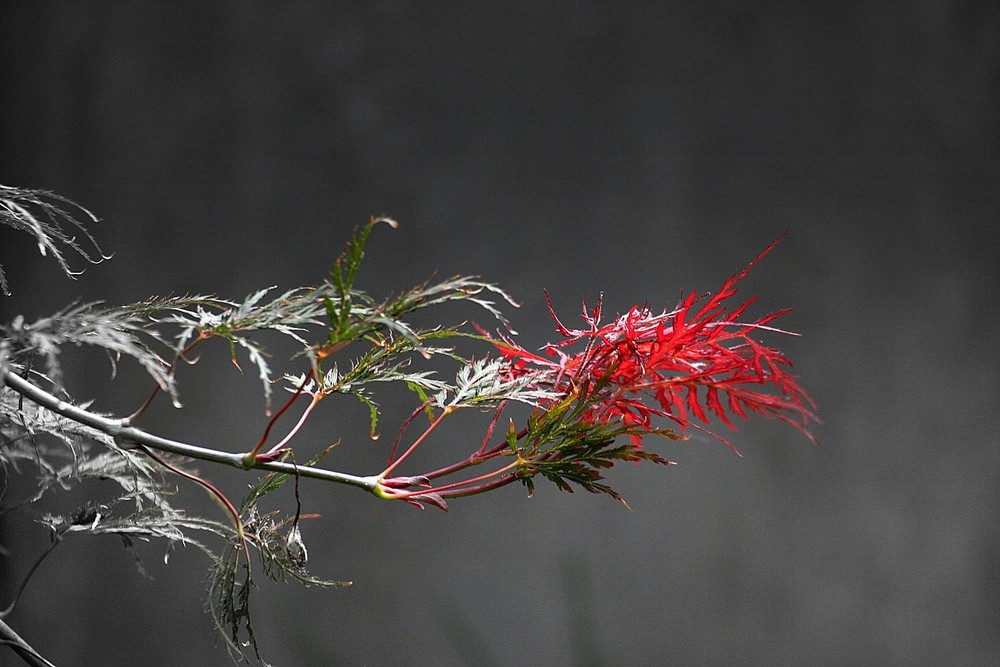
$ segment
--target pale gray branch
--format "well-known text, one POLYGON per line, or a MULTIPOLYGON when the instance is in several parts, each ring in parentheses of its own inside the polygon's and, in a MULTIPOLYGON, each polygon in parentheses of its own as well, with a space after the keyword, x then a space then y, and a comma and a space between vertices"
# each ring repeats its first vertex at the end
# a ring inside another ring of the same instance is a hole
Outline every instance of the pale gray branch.
MULTIPOLYGON (((86 410, 60 399, 7 369, 2 369, 3 384, 33 402, 51 411, 112 436, 121 444, 137 443, 156 450, 201 460, 247 469, 244 460, 244 454, 227 452, 163 438, 129 425, 123 420, 106 417, 86 410)), ((358 476, 315 467, 298 465, 277 461, 255 463, 249 467, 354 486, 371 491, 377 487, 378 476, 358 476)))

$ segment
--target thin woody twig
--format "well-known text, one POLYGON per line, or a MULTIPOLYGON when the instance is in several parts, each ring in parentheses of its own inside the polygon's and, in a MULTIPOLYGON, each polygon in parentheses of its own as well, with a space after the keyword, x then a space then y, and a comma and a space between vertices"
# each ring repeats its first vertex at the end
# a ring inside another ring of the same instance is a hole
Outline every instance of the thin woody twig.
MULTIPOLYGON (((227 452, 173 440, 154 435, 132 426, 125 420, 109 418, 86 410, 62 400, 5 368, 2 372, 2 379, 4 384, 31 401, 47 409, 109 435, 122 444, 136 443, 156 450, 248 470, 244 454, 227 452)), ((279 461, 260 461, 248 467, 311 478, 358 487, 370 491, 374 490, 378 483, 378 476, 360 476, 309 466, 299 466, 279 461)))
POLYGON ((0 643, 7 645, 24 660, 25 663, 31 667, 55 667, 55 665, 40 654, 29 644, 14 631, 14 630, 0 618, 0 643))

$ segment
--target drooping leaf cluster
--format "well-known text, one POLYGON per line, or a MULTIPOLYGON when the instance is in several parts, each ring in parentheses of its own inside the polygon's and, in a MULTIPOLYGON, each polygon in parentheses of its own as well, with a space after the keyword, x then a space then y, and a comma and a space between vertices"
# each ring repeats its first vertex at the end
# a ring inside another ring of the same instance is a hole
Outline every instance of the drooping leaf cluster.
POLYGON ((20 399, 14 392, 4 391, 0 397, 0 472, 5 478, 33 470, 37 488, 29 498, 10 498, 0 494, 2 511, 6 512, 40 501, 53 490, 67 490, 78 486, 89 490, 88 500, 81 505, 55 513, 45 512, 37 521, 50 529, 54 544, 68 535, 81 533, 118 535, 130 550, 134 539, 165 539, 169 549, 174 545, 193 545, 209 552, 206 544, 196 533, 214 534, 227 539, 232 535, 232 528, 218 521, 189 516, 169 502, 177 489, 159 466, 136 450, 122 446, 105 433, 20 399))

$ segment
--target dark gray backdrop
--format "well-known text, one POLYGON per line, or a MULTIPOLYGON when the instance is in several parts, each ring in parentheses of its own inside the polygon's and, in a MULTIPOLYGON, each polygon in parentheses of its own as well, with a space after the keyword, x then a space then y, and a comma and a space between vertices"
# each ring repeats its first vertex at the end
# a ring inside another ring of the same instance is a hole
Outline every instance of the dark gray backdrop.
MULTIPOLYGON (((684 289, 712 290, 787 227, 789 237, 746 283, 746 291, 764 293, 761 310, 795 306, 785 324, 805 336, 780 341, 820 405, 819 449, 789 429, 753 423, 734 435, 746 459, 700 436, 664 451, 682 464, 670 470, 625 466, 611 474, 635 511, 603 498, 541 489, 532 501, 516 488, 455 504, 448 515, 377 501, 349 489, 308 485, 308 507, 325 515, 304 528, 317 573, 356 581, 350 590, 323 592, 268 584, 257 596, 257 631, 276 664, 989 664, 1000 658, 1000 579, 997 298, 1000 185, 1000 11, 991 2, 835 3, 620 3, 580 2, 422 3, 64 3, 31 1, 0 6, 2 183, 54 189, 101 215, 98 236, 116 258, 69 283, 25 241, 3 231, 0 252, 16 294, 0 304, 4 317, 44 315, 75 299, 123 302, 163 293, 212 292, 236 298, 266 284, 289 286, 319 281, 353 226, 380 212, 399 218, 401 229, 377 231, 361 284, 375 294, 406 287, 432 274, 476 273, 505 285, 525 305, 512 316, 527 345, 539 346, 553 337, 541 293, 546 288, 567 318, 603 291, 611 312, 644 301, 671 305, 684 289)), ((11 622, 58 664, 169 665, 224 663, 201 611, 202 557, 183 549, 163 568, 158 547, 144 551, 155 581, 143 580, 113 538, 62 545, 40 572, 11 622)), ((159 405, 142 425, 161 434, 239 449, 256 439, 263 421, 255 388, 224 361, 188 371, 184 413, 159 405)), ((354 426, 365 414, 345 402, 328 408, 311 433, 318 444, 349 434, 334 464, 369 473, 381 456, 354 426)), ((72 382, 107 411, 132 408, 146 385, 106 384, 106 366, 79 363, 72 382)), ((7 521, 2 543, 36 554, 45 537, 25 519, 7 521)), ((237 496, 245 479, 208 470, 237 496)), ((438 446, 459 449, 464 434, 452 431, 438 446)))

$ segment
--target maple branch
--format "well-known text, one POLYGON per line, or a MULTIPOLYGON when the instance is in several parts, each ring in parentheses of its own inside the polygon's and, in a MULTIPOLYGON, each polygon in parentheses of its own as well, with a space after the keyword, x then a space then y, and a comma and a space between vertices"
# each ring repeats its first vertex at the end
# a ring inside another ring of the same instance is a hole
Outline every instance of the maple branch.
POLYGON ((370 491, 374 490, 378 483, 378 476, 358 476, 325 469, 276 461, 257 461, 248 466, 244 454, 226 452, 168 439, 148 433, 129 424, 127 420, 110 418, 86 410, 60 399, 5 368, 2 372, 3 384, 40 406, 109 435, 125 446, 129 443, 136 443, 156 450, 243 469, 259 469, 350 485, 370 491))

